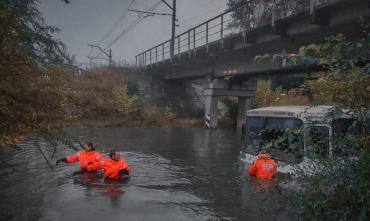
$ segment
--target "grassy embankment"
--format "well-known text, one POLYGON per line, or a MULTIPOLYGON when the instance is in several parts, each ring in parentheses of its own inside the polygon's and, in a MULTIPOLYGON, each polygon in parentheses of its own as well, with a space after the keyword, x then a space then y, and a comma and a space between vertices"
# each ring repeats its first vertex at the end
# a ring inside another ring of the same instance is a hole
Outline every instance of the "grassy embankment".
POLYGON ((81 103, 80 108, 81 116, 79 122, 87 126, 98 126, 96 127, 113 126, 145 127, 152 126, 178 126, 182 127, 193 126, 197 126, 202 124, 202 120, 191 116, 179 118, 171 108, 162 102, 163 99, 152 90, 144 78, 140 77, 136 70, 131 68, 114 68, 110 70, 106 68, 98 68, 88 71, 82 75, 76 76, 72 83, 73 87, 77 92, 81 103))

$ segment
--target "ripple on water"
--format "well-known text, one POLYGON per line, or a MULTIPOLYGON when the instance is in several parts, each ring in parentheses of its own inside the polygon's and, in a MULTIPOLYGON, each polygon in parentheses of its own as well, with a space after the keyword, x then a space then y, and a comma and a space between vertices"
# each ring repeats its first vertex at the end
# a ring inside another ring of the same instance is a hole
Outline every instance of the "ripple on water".
MULTIPOLYGON (((72 172, 78 169, 78 165, 68 165, 62 164, 52 169, 45 161, 36 145, 40 146, 47 158, 54 164, 56 159, 75 152, 62 145, 58 146, 58 150, 55 154, 52 148, 45 141, 35 138, 27 140, 14 149, 0 150, 0 161, 6 161, 9 165, 14 165, 14 169, 0 167, 0 216, 14 216, 15 220, 129 220, 255 220, 260 214, 265 215, 273 211, 268 208, 261 212, 258 207, 265 199, 261 194, 250 191, 252 183, 242 175, 238 158, 240 147, 240 137, 231 130, 214 130, 208 131, 201 128, 74 128, 71 132, 77 137, 94 142, 99 147, 108 146, 98 150, 103 150, 105 155, 114 146, 125 157, 132 169, 132 173, 129 181, 115 182, 105 182, 101 175, 71 176, 72 172)), ((274 201, 269 194, 270 205, 280 204, 280 201, 274 201)))

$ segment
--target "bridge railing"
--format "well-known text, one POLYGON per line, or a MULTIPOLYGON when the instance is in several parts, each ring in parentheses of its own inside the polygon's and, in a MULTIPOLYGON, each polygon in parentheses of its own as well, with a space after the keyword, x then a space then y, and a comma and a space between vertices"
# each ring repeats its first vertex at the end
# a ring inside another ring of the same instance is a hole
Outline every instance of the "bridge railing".
MULTIPOLYGON (((176 36, 174 40, 174 57, 189 56, 196 55, 197 48, 205 46, 208 52, 208 45, 219 41, 223 42, 224 38, 247 31, 270 22, 272 26, 275 26, 275 21, 298 14, 302 12, 307 11, 313 14, 315 8, 330 3, 339 1, 341 0, 264 0, 262 4, 264 9, 263 17, 257 19, 254 15, 254 8, 257 1, 253 3, 250 2, 242 3, 234 8, 228 10, 223 13, 212 18, 176 36)), ((155 64, 161 62, 170 61, 170 44, 171 40, 168 40, 135 56, 137 66, 145 66, 155 64)))

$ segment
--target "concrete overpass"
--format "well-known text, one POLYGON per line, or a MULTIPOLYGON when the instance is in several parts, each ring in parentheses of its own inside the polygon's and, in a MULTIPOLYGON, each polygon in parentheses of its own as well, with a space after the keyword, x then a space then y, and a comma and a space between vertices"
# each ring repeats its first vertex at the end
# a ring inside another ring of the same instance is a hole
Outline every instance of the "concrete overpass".
MULTIPOLYGON (((154 77, 173 82, 175 88, 179 89, 178 85, 182 82, 190 82, 196 79, 209 79, 203 82, 203 96, 205 96, 205 117, 211 128, 217 127, 217 100, 219 96, 237 96, 239 101, 238 128, 244 123, 245 111, 250 108, 250 103, 255 87, 255 78, 259 76, 266 76, 274 74, 281 75, 305 71, 316 70, 315 64, 299 66, 287 66, 284 59, 277 59, 273 63, 271 59, 265 59, 255 63, 254 59, 258 55, 271 54, 280 54, 284 51, 291 53, 296 53, 300 47, 313 43, 320 43, 328 36, 342 33, 350 40, 355 40, 360 38, 362 34, 362 29, 359 21, 361 17, 370 18, 370 1, 366 0, 301 0, 303 7, 278 14, 275 3, 278 1, 270 1, 274 4, 266 4, 265 13, 263 22, 257 22, 253 19, 242 19, 241 26, 237 28, 231 28, 230 25, 233 20, 231 15, 242 8, 235 8, 213 18, 178 35, 175 42, 175 56, 171 59, 169 55, 169 41, 164 42, 136 56, 137 65, 154 77)), ((294 4, 295 0, 285 0, 283 4, 294 4)), ((254 18, 250 14, 247 18, 254 18)))

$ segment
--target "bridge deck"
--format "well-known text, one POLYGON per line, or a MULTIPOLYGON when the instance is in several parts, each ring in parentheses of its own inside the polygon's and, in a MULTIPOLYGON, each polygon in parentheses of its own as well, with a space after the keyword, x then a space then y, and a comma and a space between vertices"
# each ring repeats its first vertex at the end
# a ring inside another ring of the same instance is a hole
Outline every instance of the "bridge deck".
MULTIPOLYGON (((256 55, 280 53, 285 50, 292 52, 297 51, 302 46, 315 42, 321 42, 326 37, 340 32, 345 34, 350 38, 358 38, 362 35, 358 20, 361 16, 370 17, 370 11, 367 2, 362 0, 328 0, 320 5, 302 10, 288 16, 275 18, 272 12, 270 21, 259 24, 252 28, 235 30, 229 33, 223 31, 227 25, 226 21, 231 18, 232 10, 215 17, 177 36, 178 42, 177 52, 172 60, 164 55, 166 46, 169 41, 163 43, 147 51, 136 56, 138 65, 152 72, 161 72, 168 79, 202 77, 206 75, 211 75, 215 77, 248 75, 257 74, 289 72, 298 71, 306 67, 283 67, 281 62, 271 62, 271 59, 258 62, 253 62, 256 55), (204 44, 195 44, 204 38, 204 44), (159 53, 159 47, 164 53, 159 53), (216 33, 218 37, 212 38, 216 33), (184 50, 181 42, 184 42, 184 50), (215 27, 221 28, 216 30, 215 27)), ((317 67, 310 67, 313 71, 317 67)), ((314 0, 303 0, 309 2, 314 0)))

